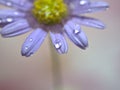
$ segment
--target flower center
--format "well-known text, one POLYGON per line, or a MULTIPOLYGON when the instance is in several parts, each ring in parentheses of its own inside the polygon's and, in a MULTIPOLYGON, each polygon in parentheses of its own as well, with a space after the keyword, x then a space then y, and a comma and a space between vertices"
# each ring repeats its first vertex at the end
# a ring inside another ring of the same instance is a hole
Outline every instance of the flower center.
POLYGON ((32 10, 33 15, 37 20, 39 23, 50 25, 56 24, 61 22, 63 18, 64 19, 67 15, 67 7, 63 0, 35 0, 33 9, 32 10))

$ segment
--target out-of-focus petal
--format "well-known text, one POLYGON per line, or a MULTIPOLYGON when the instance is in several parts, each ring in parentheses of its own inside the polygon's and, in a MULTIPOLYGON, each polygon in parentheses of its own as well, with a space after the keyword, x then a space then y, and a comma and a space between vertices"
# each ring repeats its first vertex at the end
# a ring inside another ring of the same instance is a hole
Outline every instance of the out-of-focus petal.
POLYGON ((0 32, 2 36, 8 38, 8 37, 12 37, 20 35, 29 31, 30 29, 30 27, 28 23, 25 19, 21 19, 17 21, 9 24, 2 28, 1 32, 0 32))
POLYGON ((0 9, 0 17, 24 17, 25 15, 26 14, 15 10, 4 9, 0 9))
POLYGON ((91 1, 89 0, 64 0, 65 2, 65 3, 69 5, 70 3, 74 3, 85 4, 91 1))
POLYGON ((72 0, 73 1, 69 2, 68 7, 69 5, 69 9, 72 15, 73 14, 79 14, 87 12, 85 11, 87 6, 88 7, 90 4, 90 0, 74 0, 76 1, 72 0))
POLYGON ((79 24, 91 27, 100 29, 104 29, 105 27, 104 23, 103 23, 99 20, 92 18, 83 16, 79 16, 74 18, 73 17, 72 21, 79 24))
POLYGON ((2 27, 7 24, 22 18, 25 16, 25 13, 14 10, 4 9, 0 9, 0 27, 2 27))
POLYGON ((31 9, 33 5, 32 4, 30 1, 26 0, 0 0, 0 4, 1 4, 11 7, 15 7, 17 9, 24 10, 22 11, 27 11, 31 9))
POLYGON ((88 9, 89 12, 93 12, 105 10, 109 7, 109 4, 107 2, 99 1, 98 2, 94 2, 90 4, 90 9, 88 9))
POLYGON ((72 42, 78 46, 79 47, 83 49, 87 49, 86 48, 88 45, 88 40, 85 34, 81 29, 79 25, 73 22, 71 21, 73 20, 71 20, 67 22, 64 26, 65 31, 68 36, 72 42))
POLYGON ((55 48, 58 52, 58 53, 62 54, 67 53, 68 49, 68 47, 65 39, 62 33, 58 33, 50 32, 51 39, 53 44, 55 48))
POLYGON ((2 27, 8 24, 8 23, 12 23, 12 22, 16 20, 10 17, 5 18, 7 17, 0 17, 0 27, 2 27))
POLYGON ((37 51, 39 47, 40 47, 46 36, 47 32, 46 32, 43 30, 39 28, 37 29, 30 34, 26 39, 22 46, 21 52, 22 56, 30 57, 28 56, 30 56, 37 51))
POLYGON ((71 14, 76 15, 87 13, 91 13, 99 11, 105 10, 109 7, 108 3, 102 1, 92 2, 91 2, 87 0, 81 0, 80 2, 78 1, 74 2, 74 0, 72 4, 72 1, 70 5, 69 5, 71 12, 71 14))

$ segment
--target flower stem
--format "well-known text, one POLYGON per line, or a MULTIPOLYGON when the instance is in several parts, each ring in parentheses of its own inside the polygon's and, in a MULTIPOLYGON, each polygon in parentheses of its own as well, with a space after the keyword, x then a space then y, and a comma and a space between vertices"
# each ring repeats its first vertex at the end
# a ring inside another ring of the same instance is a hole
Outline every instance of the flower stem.
POLYGON ((49 39, 50 43, 50 47, 51 55, 52 65, 53 79, 54 90, 62 90, 62 74, 61 76, 62 72, 61 74, 61 68, 59 55, 55 50, 50 40, 49 39))

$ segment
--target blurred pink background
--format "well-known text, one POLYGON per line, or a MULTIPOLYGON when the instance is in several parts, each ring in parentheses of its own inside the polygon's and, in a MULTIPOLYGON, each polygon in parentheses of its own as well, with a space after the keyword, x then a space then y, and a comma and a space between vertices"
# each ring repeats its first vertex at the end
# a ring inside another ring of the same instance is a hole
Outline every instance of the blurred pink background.
MULTIPOLYGON (((21 46, 25 39, 29 34, 29 33, 17 37, 11 38, 4 38, 0 37, 0 90, 120 90, 120 36, 120 4, 119 6, 120 2, 119 0, 103 0, 110 4, 110 8, 106 11, 104 12, 100 12, 92 14, 88 14, 88 16, 94 17, 99 19, 102 21, 106 24, 106 29, 102 31, 101 30, 93 29, 95 28, 82 27, 86 33, 88 37, 89 41, 89 47, 84 51, 75 46, 71 41, 67 39, 67 41, 69 45, 69 50, 67 54, 62 55, 58 55, 61 73, 60 72, 61 79, 60 77, 61 81, 60 88, 54 88, 54 77, 53 63, 54 61, 50 50, 49 37, 47 37, 39 50, 32 56, 28 58, 24 57, 21 56, 20 52, 21 46)), ((55 67, 54 68, 57 68, 57 66, 55 67)))

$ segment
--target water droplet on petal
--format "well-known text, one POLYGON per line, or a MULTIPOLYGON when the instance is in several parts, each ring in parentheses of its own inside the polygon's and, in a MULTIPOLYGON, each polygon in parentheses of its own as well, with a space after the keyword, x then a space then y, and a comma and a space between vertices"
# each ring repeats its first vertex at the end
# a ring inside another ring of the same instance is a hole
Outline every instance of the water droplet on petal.
POLYGON ((77 34, 81 32, 77 29, 75 29, 74 32, 74 34, 78 35, 77 34))
POLYGON ((7 17, 9 18, 6 18, 7 23, 8 22, 12 22, 13 20, 14 19, 7 17))
POLYGON ((84 5, 87 4, 87 0, 80 0, 80 5, 84 5))
POLYGON ((31 37, 29 41, 32 42, 33 40, 31 37))
POLYGON ((28 48, 28 46, 25 46, 25 50, 29 49, 28 48))
POLYGON ((56 49, 60 49, 62 45, 60 41, 58 40, 56 40, 55 45, 54 45, 56 49))
POLYGON ((77 23, 74 28, 74 29, 73 33, 77 35, 79 32, 80 34, 80 27, 77 23))
POLYGON ((12 6, 12 2, 6 2, 7 7, 8 6, 12 6))

